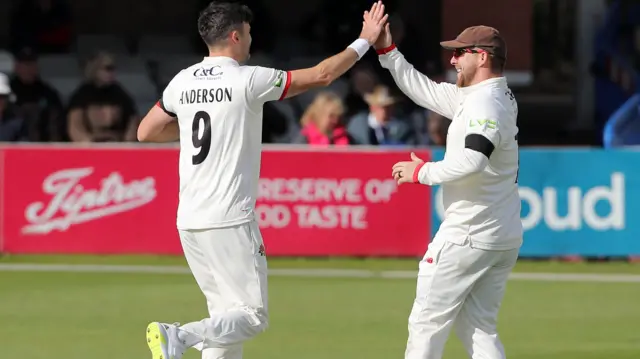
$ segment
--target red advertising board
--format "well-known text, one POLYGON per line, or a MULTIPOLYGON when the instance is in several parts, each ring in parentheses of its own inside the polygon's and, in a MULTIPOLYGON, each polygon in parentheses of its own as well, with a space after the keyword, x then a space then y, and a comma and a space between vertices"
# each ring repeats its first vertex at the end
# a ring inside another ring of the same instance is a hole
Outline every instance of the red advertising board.
POLYGON ((178 153, 175 149, 136 149, 8 148, 4 152, 5 175, 4 184, 4 252, 15 253, 79 253, 102 254, 130 253, 169 254, 182 252, 175 227, 175 210, 177 203, 178 179, 177 175, 178 153))
POLYGON ((4 211, 4 203, 3 199, 4 189, 4 170, 5 172, 4 163, 4 153, 2 147, 0 147, 0 255, 4 246, 4 229, 3 231, 5 218, 4 211))
MULTIPOLYGON (((174 148, 146 148, 8 147, 0 154, 4 160, 1 205, 0 230, 4 241, 2 251, 12 253, 166 254, 182 254, 175 224, 175 218, 178 199, 178 151, 174 148)), ((392 163, 409 158, 407 152, 276 150, 264 150, 258 201, 256 208, 268 254, 272 256, 421 256, 426 249, 430 231, 430 191, 426 186, 408 185, 398 187, 390 176, 392 163)), ((428 160, 427 151, 419 154, 428 160)))
MULTIPOLYGON (((265 151, 263 157, 257 211, 259 215, 268 253, 280 255, 338 255, 415 256, 424 254, 429 239, 430 227, 430 192, 427 186, 405 185, 400 188, 391 177, 391 169, 394 163, 408 158, 409 154, 405 152, 337 152, 265 151)), ((424 158, 429 153, 421 153, 424 158)))

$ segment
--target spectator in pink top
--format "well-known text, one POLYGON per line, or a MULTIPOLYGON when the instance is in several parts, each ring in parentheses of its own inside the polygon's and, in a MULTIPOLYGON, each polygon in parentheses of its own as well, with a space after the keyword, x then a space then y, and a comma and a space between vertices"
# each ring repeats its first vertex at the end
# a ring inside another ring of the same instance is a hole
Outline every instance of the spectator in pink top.
POLYGON ((304 113, 301 119, 302 130, 294 142, 299 144, 322 145, 326 146, 330 145, 345 146, 354 143, 348 134, 342 120, 345 111, 343 102, 338 96, 330 92, 321 92, 314 100, 304 113))

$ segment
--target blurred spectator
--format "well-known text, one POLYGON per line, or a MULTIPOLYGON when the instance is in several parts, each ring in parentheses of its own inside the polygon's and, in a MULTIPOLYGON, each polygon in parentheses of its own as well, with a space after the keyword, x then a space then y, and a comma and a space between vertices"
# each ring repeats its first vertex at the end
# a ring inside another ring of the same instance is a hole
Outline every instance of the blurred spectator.
POLYGON ((16 54, 14 74, 11 80, 10 85, 15 97, 16 109, 27 124, 27 133, 29 140, 39 142, 54 141, 58 142, 66 140, 66 125, 64 121, 62 111, 63 107, 58 93, 40 78, 39 74, 36 54, 31 49, 25 48, 16 54))
POLYGON ((351 144, 353 142, 346 130, 342 122, 342 118, 344 114, 344 106, 341 99, 336 95, 330 92, 320 92, 302 116, 301 121, 302 129, 298 137, 294 141, 294 143, 316 145, 335 145, 342 146, 351 144))
POLYGON ((394 106, 397 102, 396 98, 391 96, 389 89, 385 86, 380 85, 375 88, 373 92, 365 95, 364 100, 369 106, 369 110, 361 113, 350 119, 348 126, 348 132, 355 140, 357 144, 366 145, 416 145, 416 134, 407 122, 392 116, 394 106))
POLYGON ((445 117, 435 112, 424 109, 419 109, 411 114, 413 126, 416 129, 417 143, 424 146, 445 146, 448 128, 451 121, 445 117))
POLYGON ((368 106, 364 99, 365 94, 373 92, 379 81, 377 74, 371 67, 365 63, 362 63, 353 68, 350 72, 350 90, 345 100, 346 108, 346 117, 349 118, 359 113, 367 110, 368 106))
POLYGON ((591 71, 595 78, 595 130, 601 134, 609 117, 637 91, 637 70, 640 66, 640 27, 640 4, 636 1, 624 1, 616 0, 610 2, 605 20, 596 37, 596 44, 595 60, 592 66, 591 71))
POLYGON ((73 40, 72 27, 72 17, 70 8, 65 0, 22 0, 14 10, 11 19, 10 29, 13 49, 19 49, 25 47, 30 47, 35 49, 40 53, 63 53, 69 51, 73 40))
POLYGON ((11 102, 12 91, 10 87, 9 78, 4 73, 0 73, 0 141, 23 141, 27 140, 26 133, 26 127, 24 121, 19 117, 17 115, 11 102))
POLYGON ((69 104, 68 118, 69 136, 73 142, 100 142, 123 141, 135 141, 138 122, 134 101, 116 80, 115 75, 116 68, 114 59, 110 54, 100 53, 90 60, 85 69, 86 81, 72 94, 69 104))
POLYGON ((640 145, 640 94, 635 94, 628 100, 616 111, 612 115, 604 126, 602 143, 605 148, 612 148, 628 146, 636 146, 640 145))
POLYGON ((438 146, 445 146, 449 127, 451 121, 445 117, 435 112, 430 111, 427 117, 427 128, 429 141, 429 145, 438 146))

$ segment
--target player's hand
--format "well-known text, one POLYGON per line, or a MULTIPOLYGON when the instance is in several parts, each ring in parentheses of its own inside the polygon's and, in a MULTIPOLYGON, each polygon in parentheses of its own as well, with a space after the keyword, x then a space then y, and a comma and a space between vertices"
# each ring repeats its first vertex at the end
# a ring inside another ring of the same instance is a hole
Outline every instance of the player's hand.
POLYGON ((399 162, 394 165, 392 169, 392 175, 399 185, 403 183, 415 183, 413 177, 416 170, 423 165, 424 161, 417 156, 413 151, 411 154, 411 161, 405 161, 399 162))
POLYGON ((390 30, 389 23, 387 22, 384 27, 379 36, 373 45, 374 49, 378 50, 379 49, 383 49, 387 48, 391 46, 393 42, 390 30))
POLYGON ((382 1, 377 1, 379 2, 374 3, 369 11, 365 11, 363 17, 363 25, 361 33, 359 37, 363 39, 367 40, 370 45, 373 45, 379 37, 386 23, 388 18, 388 14, 385 14, 385 7, 382 1))

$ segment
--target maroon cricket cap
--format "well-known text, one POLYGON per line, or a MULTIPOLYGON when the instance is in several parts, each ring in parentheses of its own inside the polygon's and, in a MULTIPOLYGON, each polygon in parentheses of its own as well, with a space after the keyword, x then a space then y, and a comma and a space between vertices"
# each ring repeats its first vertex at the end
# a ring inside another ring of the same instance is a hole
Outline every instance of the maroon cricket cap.
POLYGON ((457 36, 455 40, 445 41, 440 42, 442 47, 449 50, 453 50, 463 48, 470 48, 474 47, 481 48, 493 55, 500 58, 506 59, 507 53, 507 47, 505 41, 497 29, 488 26, 481 25, 477 26, 473 26, 466 29, 457 36))

